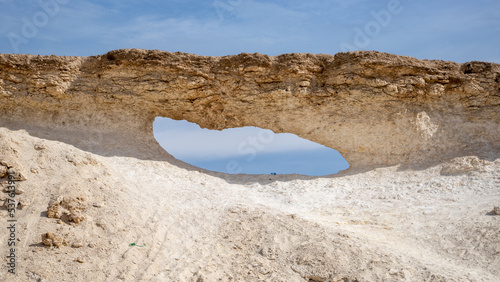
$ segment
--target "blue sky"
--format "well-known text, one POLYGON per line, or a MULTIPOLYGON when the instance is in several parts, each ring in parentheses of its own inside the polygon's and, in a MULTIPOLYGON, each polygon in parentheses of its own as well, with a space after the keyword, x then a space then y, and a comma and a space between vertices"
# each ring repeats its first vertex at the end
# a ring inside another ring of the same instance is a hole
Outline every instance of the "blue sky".
POLYGON ((196 124, 185 121, 177 121, 165 118, 157 118, 153 124, 155 137, 163 148, 177 158, 202 168, 229 173, 238 173, 257 174, 274 172, 279 174, 294 173, 309 175, 325 175, 332 174, 349 167, 348 162, 335 150, 288 133, 276 134, 270 130, 253 127, 248 127, 222 130, 222 131, 202 129, 196 124))
MULTIPOLYGON (((183 0, 144 0, 140 1, 124 0, 102 1, 70 0, 0 0, 0 53, 50 54, 83 56, 103 54, 113 49, 132 48, 156 49, 174 52, 179 51, 201 55, 218 56, 255 52, 273 55, 296 52, 334 54, 341 51, 358 49, 365 50, 374 50, 426 59, 436 59, 463 62, 478 60, 500 63, 500 0, 444 0, 440 1, 416 0, 299 0, 273 0, 269 1, 251 0, 209 0, 205 1, 183 0)), ((248 132, 232 138, 244 140, 252 133, 248 132)), ((294 148, 297 156, 303 153, 300 149, 294 148)), ((160 126, 161 130, 168 130, 167 126, 160 126)), ((285 138, 285 143, 296 142, 285 138)), ((262 153, 260 158, 265 158, 266 154, 262 153)))
POLYGON ((479 60, 500 62, 500 0, 477 0, 473 1, 455 0, 432 1, 402 0, 308 0, 267 1, 247 0, 217 0, 213 1, 175 0, 164 1, 154 0, 133 1, 129 0, 99 1, 71 0, 0 0, 0 11, 2 17, 0 50, 5 53, 17 53, 69 55, 87 56, 105 53, 110 50, 124 48, 138 48, 188 52, 203 55, 219 56, 244 52, 274 55, 296 52, 321 53, 334 54, 340 51, 342 42, 352 44, 356 35, 356 28, 363 30, 374 18, 373 14, 388 9, 389 4, 396 3, 400 12, 396 14, 391 13, 391 22, 370 36, 369 44, 363 45, 361 49, 375 50, 427 59, 440 59, 460 62, 479 60), (16 44, 17 51, 12 47, 8 34, 23 36, 23 26, 30 25, 25 22, 33 24, 38 31, 34 33, 26 32, 23 43, 16 44), (48 20, 44 19, 41 13, 46 13, 48 20))

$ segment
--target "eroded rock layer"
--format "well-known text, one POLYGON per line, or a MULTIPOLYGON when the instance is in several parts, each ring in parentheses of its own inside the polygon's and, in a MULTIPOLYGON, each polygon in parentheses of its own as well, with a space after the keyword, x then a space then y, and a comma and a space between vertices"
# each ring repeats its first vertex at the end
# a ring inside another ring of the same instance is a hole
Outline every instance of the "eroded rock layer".
POLYGON ((273 57, 259 54, 245 54, 221 57, 209 57, 180 53, 130 49, 112 51, 102 56, 68 57, 0 54, 0 125, 12 129, 26 129, 31 135, 62 141, 93 152, 108 155, 123 155, 149 159, 164 159, 168 157, 154 140, 152 129, 154 118, 158 116, 187 120, 209 129, 221 129, 246 126, 256 126, 279 132, 289 132, 338 150, 354 168, 369 168, 399 164, 412 165, 427 163, 471 154, 488 159, 496 159, 500 151, 500 65, 482 62, 457 63, 441 61, 430 61, 376 52, 363 51, 333 55, 287 54, 273 57))

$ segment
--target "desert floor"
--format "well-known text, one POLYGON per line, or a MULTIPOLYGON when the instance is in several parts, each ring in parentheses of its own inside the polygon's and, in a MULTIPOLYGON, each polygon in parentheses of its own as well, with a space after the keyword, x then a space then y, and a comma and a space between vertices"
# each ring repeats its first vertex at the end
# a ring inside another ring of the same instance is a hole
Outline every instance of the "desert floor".
MULTIPOLYGON (((459 157, 443 163, 415 168, 387 167, 364 171, 346 171, 329 177, 308 177, 296 175, 229 175, 210 173, 171 161, 152 161, 120 156, 102 156, 83 151, 65 143, 33 137, 23 130, 16 131, 0 128, 0 157, 5 167, 22 174, 16 183, 18 205, 15 213, 16 225, 16 275, 9 273, 5 257, 9 254, 8 209, 0 210, 2 220, 0 250, 4 259, 0 269, 0 280, 5 281, 430 281, 500 281, 500 215, 494 215, 493 208, 500 205, 500 160, 481 160, 474 156, 459 157), (42 241, 42 235, 49 232, 61 237, 52 242, 60 246, 46 246, 42 241)), ((8 183, 5 175, 1 184, 6 190, 8 183)), ((9 193, 0 193, 5 202, 9 197, 9 193)))

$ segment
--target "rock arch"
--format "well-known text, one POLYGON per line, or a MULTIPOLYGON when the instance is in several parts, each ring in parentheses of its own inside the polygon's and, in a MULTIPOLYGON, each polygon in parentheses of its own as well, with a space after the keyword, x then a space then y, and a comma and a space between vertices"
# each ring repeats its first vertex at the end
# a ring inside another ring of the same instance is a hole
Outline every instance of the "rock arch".
POLYGON ((107 155, 123 155, 149 159, 168 159, 169 157, 154 140, 152 129, 154 118, 158 116, 189 120, 210 129, 252 126, 270 129, 276 132, 288 132, 338 150, 354 168, 370 168, 392 165, 410 165, 433 162, 466 154, 473 154, 486 158, 497 157, 500 150, 500 64, 473 62, 463 64, 440 61, 430 61, 376 52, 361 51, 332 55, 288 54, 272 57, 259 54, 242 54, 233 56, 213 57, 133 49, 111 51, 105 55, 86 57, 68 57, 0 54, 0 126, 16 129, 24 129, 32 134, 69 143, 86 150, 107 155))

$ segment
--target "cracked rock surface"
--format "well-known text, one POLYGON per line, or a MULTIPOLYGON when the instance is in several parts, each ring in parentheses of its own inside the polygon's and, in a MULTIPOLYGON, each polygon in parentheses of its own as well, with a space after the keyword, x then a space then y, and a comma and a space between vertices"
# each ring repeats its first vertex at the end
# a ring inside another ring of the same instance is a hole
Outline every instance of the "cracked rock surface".
POLYGON ((487 158, 498 154, 500 146, 500 65, 486 62, 470 62, 462 64, 452 62, 424 60, 370 51, 362 51, 332 55, 292 54, 273 56, 258 54, 244 54, 220 57, 199 56, 190 54, 132 49, 112 51, 104 55, 87 57, 67 57, 0 54, 0 113, 4 118, 0 121, 0 125, 13 129, 24 129, 33 134, 66 142, 88 151, 102 154, 131 156, 144 159, 169 159, 153 138, 152 125, 155 117, 159 116, 185 120, 199 124, 202 128, 219 129, 247 126, 254 126, 293 134, 338 150, 353 168, 371 168, 384 166, 425 164, 472 154, 487 158))

